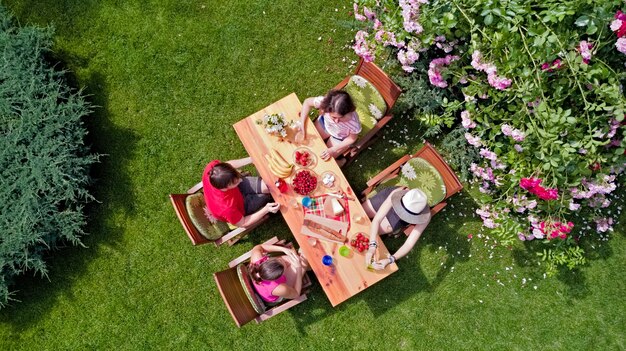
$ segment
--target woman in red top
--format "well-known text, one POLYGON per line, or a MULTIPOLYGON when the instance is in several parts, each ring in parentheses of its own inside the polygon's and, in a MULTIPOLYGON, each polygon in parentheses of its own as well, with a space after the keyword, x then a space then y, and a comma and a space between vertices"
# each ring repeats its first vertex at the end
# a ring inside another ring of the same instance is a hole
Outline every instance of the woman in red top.
POLYGON ((243 177, 237 169, 251 163, 251 157, 223 162, 216 160, 210 162, 205 168, 202 180, 206 205, 209 210, 217 220, 228 222, 239 227, 245 227, 253 224, 269 213, 276 213, 281 206, 274 202, 270 202, 272 198, 266 185, 259 177, 243 177))

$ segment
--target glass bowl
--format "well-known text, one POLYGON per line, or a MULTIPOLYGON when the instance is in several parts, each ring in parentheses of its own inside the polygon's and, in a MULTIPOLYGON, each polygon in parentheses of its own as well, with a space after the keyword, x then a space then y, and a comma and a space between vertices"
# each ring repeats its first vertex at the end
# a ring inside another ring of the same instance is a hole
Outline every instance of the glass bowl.
POLYGON ((317 157, 313 151, 308 148, 304 147, 299 147, 294 151, 293 156, 293 161, 295 165, 299 168, 314 168, 316 164, 317 160, 317 157), (302 164, 302 159, 297 155, 301 155, 303 154, 309 154, 308 159, 306 163, 302 164))
POLYGON ((298 169, 295 173, 291 180, 292 188, 297 194, 302 195, 309 195, 315 191, 317 187, 319 182, 319 178, 316 173, 309 169, 298 169))
POLYGON ((330 189, 338 189, 339 181, 339 179, 335 173, 331 171, 326 171, 321 174, 320 182, 325 188, 330 189))

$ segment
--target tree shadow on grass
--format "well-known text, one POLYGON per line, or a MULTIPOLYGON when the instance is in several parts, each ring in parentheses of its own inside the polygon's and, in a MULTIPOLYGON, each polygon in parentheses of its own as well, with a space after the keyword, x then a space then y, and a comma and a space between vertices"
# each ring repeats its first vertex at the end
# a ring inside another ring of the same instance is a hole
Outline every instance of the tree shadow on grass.
MULTIPOLYGON (((408 256, 399 261, 399 271, 371 288, 363 297, 375 316, 382 315, 390 309, 418 293, 433 293, 446 278, 456 264, 469 261, 470 245, 465 235, 460 233, 463 226, 462 214, 458 209, 464 212, 471 206, 475 206, 473 199, 463 192, 449 199, 447 208, 435 216, 414 248, 408 256), (444 251, 444 258, 434 276, 430 278, 421 267, 421 256, 425 249, 436 253, 441 247, 444 251), (384 296, 384 304, 380 299, 384 296)), ((405 236, 385 241, 390 251, 394 252, 405 242, 405 236)))
MULTIPOLYGON (((351 304, 358 300, 364 301, 372 312, 375 317, 385 314, 391 309, 417 294, 435 292, 438 287, 446 278, 453 266, 458 263, 467 261, 470 250, 470 245, 465 236, 458 233, 463 225, 458 212, 454 208, 463 208, 466 213, 468 206, 475 206, 473 199, 464 193, 460 193, 450 199, 447 210, 439 213, 431 222, 425 232, 409 255, 398 262, 399 270, 386 278, 337 306, 332 307, 318 281, 315 280, 307 301, 296 308, 302 308, 303 313, 294 313, 294 318, 297 322, 298 329, 302 336, 306 334, 306 326, 317 323, 326 316, 343 311, 350 310, 351 304), (445 251, 445 260, 442 264, 433 278, 429 278, 420 266, 422 250, 438 251, 441 246, 445 251)), ((396 251, 405 241, 405 235, 395 238, 388 237, 383 239, 390 252, 396 251)))
MULTIPOLYGON (((122 237, 124 228, 113 222, 114 214, 133 215, 135 198, 132 185, 126 168, 128 161, 133 155, 138 138, 130 131, 116 127, 111 121, 107 105, 108 93, 104 77, 98 72, 92 74, 79 85, 85 86, 83 94, 94 107, 93 112, 84 121, 89 133, 86 138, 86 145, 91 145, 91 152, 101 155, 100 162, 93 165, 90 171, 92 186, 90 191, 96 200, 86 205, 84 212, 87 223, 85 230, 88 234, 81 239, 85 247, 77 246, 64 247, 63 244, 47 253, 45 259, 49 269, 48 278, 25 274, 17 277, 11 289, 17 290, 10 305, 0 310, 0 323, 11 324, 16 332, 27 329, 38 322, 55 304, 61 298, 73 299, 71 286, 85 274, 88 262, 102 255, 106 255, 104 248, 116 248, 122 237)), ((71 87, 78 90, 79 84, 73 75, 66 73, 66 80, 71 87)), ((63 63, 57 63, 56 68, 64 71, 63 63)), ((64 54, 58 55, 67 63, 64 54)), ((77 62, 77 58, 70 58, 73 62, 77 62)), ((51 60, 56 63, 59 58, 51 60)))

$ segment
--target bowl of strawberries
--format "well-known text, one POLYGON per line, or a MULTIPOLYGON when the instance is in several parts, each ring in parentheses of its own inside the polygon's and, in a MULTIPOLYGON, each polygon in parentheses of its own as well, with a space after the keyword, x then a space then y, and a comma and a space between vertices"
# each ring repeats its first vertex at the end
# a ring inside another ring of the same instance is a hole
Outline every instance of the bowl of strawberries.
POLYGON ((294 156, 294 163, 298 166, 302 168, 313 168, 316 163, 316 157, 314 153, 309 149, 305 147, 300 147, 294 151, 293 158, 294 156))
POLYGON ((360 233, 357 233, 355 238, 350 241, 350 245, 354 248, 360 253, 362 253, 368 250, 369 246, 369 238, 366 237, 363 232, 358 232, 360 233))
POLYGON ((292 179, 292 187, 295 192, 300 195, 308 195, 312 193, 317 187, 318 183, 318 178, 316 174, 312 171, 307 169, 299 169, 295 174, 292 179))

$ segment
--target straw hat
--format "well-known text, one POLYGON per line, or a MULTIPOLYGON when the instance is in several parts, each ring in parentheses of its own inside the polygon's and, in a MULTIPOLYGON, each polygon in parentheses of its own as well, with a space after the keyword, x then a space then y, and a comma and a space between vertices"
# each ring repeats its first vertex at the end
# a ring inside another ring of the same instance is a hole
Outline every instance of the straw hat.
POLYGON ((391 198, 392 206, 399 218, 408 223, 413 224, 419 224, 428 222, 430 218, 430 209, 427 205, 427 197, 425 193, 419 189, 413 189, 409 190, 403 190, 392 193, 391 198))

